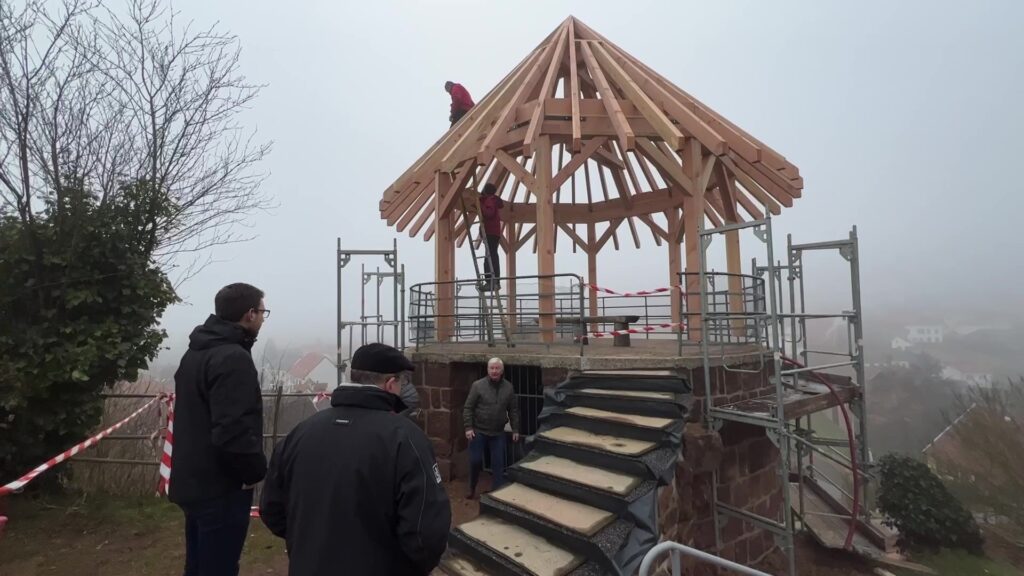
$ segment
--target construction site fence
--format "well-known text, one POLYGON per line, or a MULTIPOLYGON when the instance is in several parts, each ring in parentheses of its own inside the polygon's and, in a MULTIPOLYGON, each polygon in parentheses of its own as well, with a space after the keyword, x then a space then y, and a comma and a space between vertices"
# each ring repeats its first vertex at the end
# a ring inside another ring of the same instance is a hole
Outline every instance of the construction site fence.
MULTIPOLYGON (((74 470, 71 480, 74 485, 84 490, 126 495, 138 495, 151 494, 156 490, 166 424, 166 411, 156 407, 158 403, 116 433, 110 435, 72 459, 74 470)), ((263 391, 264 453, 269 459, 277 442, 284 438, 297 424, 328 405, 330 401, 320 392, 290 392, 279 387, 263 391)), ((108 426, 152 399, 161 397, 160 393, 122 393, 113 392, 104 394, 104 415, 100 428, 108 426)))

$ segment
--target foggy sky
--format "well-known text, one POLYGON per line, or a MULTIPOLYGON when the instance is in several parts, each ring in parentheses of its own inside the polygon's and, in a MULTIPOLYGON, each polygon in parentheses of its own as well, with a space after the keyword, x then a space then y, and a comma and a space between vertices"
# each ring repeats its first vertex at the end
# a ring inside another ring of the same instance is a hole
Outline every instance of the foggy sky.
MULTIPOLYGON (((780 249, 788 232, 801 242, 844 238, 853 224, 860 230, 864 308, 920 306, 940 311, 966 307, 1004 307, 1019 315, 1024 274, 1015 216, 1021 207, 1020 138, 1024 124, 1024 3, 1007 2, 635 2, 563 2, 282 2, 178 0, 179 17, 204 25, 215 23, 241 37, 243 70, 251 81, 268 84, 244 120, 276 145, 262 167, 271 174, 264 186, 279 204, 272 212, 256 214, 249 225, 254 241, 214 249, 214 263, 179 289, 185 303, 170 309, 163 319, 171 349, 160 361, 175 362, 191 328, 212 311, 213 294, 224 284, 244 280, 265 289, 272 314, 261 337, 283 346, 335 341, 335 237, 351 248, 388 248, 396 234, 378 217, 380 194, 449 127, 445 80, 461 81, 478 100, 570 13, 798 165, 805 182, 804 196, 774 221, 780 249)), ((599 258, 601 284, 626 291, 667 284, 666 247, 656 248, 645 229, 641 252, 625 241, 621 252, 608 251, 599 258)), ((848 289, 841 259, 821 256, 806 261, 813 301, 848 289)), ((397 245, 412 284, 433 279, 432 245, 402 234, 397 245)), ((564 250, 555 261, 559 271, 586 272, 585 259, 564 250)), ((748 236, 743 243, 744 269, 764 248, 748 236)), ((347 269, 347 294, 358 297, 358 263, 347 269)), ((533 274, 535 259, 527 248, 519 257, 520 274, 533 274)), ((466 278, 471 270, 466 247, 458 252, 458 275, 466 278)), ((358 299, 347 298, 347 315, 358 314, 358 299)))

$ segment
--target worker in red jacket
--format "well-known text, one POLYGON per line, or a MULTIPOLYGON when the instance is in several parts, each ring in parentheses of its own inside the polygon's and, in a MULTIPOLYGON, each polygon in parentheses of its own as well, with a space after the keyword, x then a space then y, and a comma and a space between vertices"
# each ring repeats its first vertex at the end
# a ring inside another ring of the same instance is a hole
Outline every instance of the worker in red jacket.
POLYGON ((451 98, 450 117, 451 127, 468 112, 475 104, 467 90, 460 84, 449 81, 445 82, 445 90, 450 94, 451 98))
POLYGON ((484 187, 479 200, 481 214, 483 233, 485 240, 487 256, 484 263, 485 281, 482 288, 486 290, 500 290, 500 267, 499 254, 500 238, 502 230, 502 224, 500 212, 504 205, 503 201, 496 193, 496 186, 488 182, 484 187))

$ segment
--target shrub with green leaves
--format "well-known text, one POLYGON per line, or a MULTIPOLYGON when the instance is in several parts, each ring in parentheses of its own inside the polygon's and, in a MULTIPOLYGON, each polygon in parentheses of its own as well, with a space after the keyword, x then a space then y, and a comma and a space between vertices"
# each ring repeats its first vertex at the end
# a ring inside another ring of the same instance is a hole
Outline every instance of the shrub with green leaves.
POLYGON ((972 515, 949 491, 935 474, 923 463, 902 455, 888 454, 880 459, 881 484, 877 500, 882 511, 887 517, 886 523, 900 531, 902 546, 908 548, 961 548, 975 554, 982 553, 983 537, 972 515))
POLYGON ((101 389, 120 380, 133 380, 158 351, 165 334, 158 325, 162 312, 178 298, 166 276, 153 259, 154 232, 139 222, 154 210, 167 210, 165 197, 144 184, 125 185, 117 198, 100 199, 75 182, 63 187, 31 221, 0 213, 0 484, 5 483, 87 436, 100 422, 102 411, 101 389))

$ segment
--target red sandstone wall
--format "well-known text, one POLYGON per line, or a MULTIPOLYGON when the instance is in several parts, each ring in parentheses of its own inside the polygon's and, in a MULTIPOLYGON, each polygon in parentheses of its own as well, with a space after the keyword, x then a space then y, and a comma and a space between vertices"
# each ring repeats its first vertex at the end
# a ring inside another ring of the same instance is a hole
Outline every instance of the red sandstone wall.
MULTIPOLYGON (((689 423, 683 437, 682 457, 672 484, 659 490, 659 526, 663 539, 675 541, 714 553, 715 541, 711 486, 713 469, 719 468, 719 500, 765 517, 781 519, 783 500, 782 484, 779 479, 779 451, 760 427, 735 423, 725 424, 720 434, 708 433, 701 423, 689 423)), ((721 556, 739 563, 767 568, 774 574, 779 552, 772 534, 736 519, 723 519, 721 556)), ((728 372, 720 368, 711 370, 712 396, 716 405, 735 402, 772 392, 766 366, 764 372, 755 374, 728 372)), ((700 420, 705 397, 703 369, 695 370, 691 378, 696 398, 694 420, 700 420)), ((709 565, 686 561, 684 565, 686 574, 703 575, 717 573, 709 565)), ((666 558, 659 573, 668 574, 666 558)))

